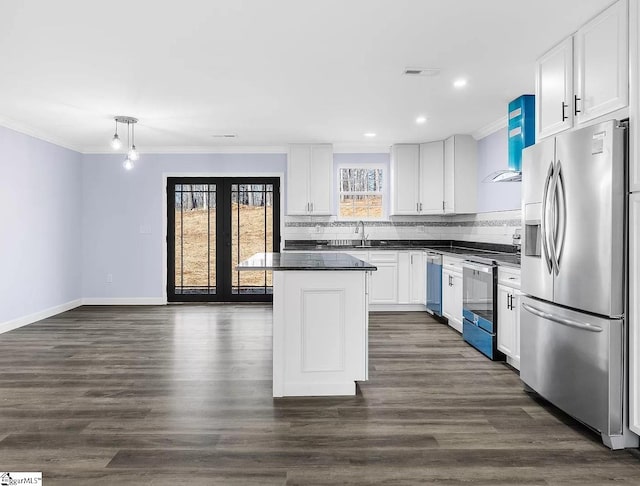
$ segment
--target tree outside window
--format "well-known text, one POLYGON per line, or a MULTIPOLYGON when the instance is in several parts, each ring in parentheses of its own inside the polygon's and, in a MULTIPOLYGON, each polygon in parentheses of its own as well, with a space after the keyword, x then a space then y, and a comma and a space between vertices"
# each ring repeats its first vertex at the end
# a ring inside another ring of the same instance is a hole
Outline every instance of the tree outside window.
POLYGON ((384 217, 383 202, 384 193, 383 184, 383 169, 379 168, 373 168, 345 167, 339 169, 338 177, 339 181, 339 203, 338 214, 340 218, 347 219, 381 219, 384 217))

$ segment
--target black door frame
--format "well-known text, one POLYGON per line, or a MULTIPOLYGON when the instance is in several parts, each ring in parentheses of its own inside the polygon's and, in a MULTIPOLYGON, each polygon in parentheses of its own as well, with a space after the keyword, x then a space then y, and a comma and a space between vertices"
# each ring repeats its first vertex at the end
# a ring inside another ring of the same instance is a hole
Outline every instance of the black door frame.
POLYGON ((166 237, 167 247, 167 302, 270 302, 274 299, 272 294, 232 294, 232 234, 231 188, 235 184, 273 184, 273 237, 272 246, 274 252, 280 252, 280 204, 280 178, 271 176, 259 177, 252 177, 233 176, 229 177, 216 176, 212 177, 167 177, 166 189, 167 193, 167 233, 166 237), (216 184, 216 294, 175 294, 175 186, 182 184, 216 184))

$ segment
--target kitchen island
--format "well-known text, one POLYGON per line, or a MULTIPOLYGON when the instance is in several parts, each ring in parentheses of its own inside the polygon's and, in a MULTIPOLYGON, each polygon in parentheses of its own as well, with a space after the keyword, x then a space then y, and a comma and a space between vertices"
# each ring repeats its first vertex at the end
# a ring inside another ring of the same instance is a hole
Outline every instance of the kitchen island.
POLYGON ((305 252, 301 253, 259 253, 242 262, 236 267, 238 271, 273 271, 273 397, 294 396, 356 395, 356 381, 368 380, 368 276, 376 267, 347 254, 336 252, 305 252))

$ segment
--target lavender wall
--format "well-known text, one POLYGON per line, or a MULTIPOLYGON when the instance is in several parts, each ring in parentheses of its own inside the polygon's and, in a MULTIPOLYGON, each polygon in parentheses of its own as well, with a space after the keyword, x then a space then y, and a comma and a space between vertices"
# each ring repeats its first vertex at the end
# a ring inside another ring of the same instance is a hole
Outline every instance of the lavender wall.
POLYGON ((122 166, 123 155, 84 155, 82 190, 82 236, 83 240, 82 261, 83 274, 82 293, 84 298, 93 303, 116 301, 138 303, 162 301, 164 295, 163 274, 166 264, 163 248, 165 213, 163 200, 164 188, 164 175, 238 175, 242 174, 267 175, 286 174, 286 154, 178 154, 143 154, 132 171, 125 171, 122 166), (107 282, 107 274, 112 276, 112 282, 107 282))
POLYGON ((478 184, 478 213, 519 209, 521 208, 521 182, 486 183, 482 181, 486 176, 496 171, 507 169, 508 163, 508 140, 507 127, 478 140, 478 164, 477 168, 478 184))
POLYGON ((29 316, 44 316, 48 311, 57 312, 81 298, 81 269, 79 255, 81 251, 81 192, 82 156, 78 153, 0 126, 0 163, 2 176, 0 180, 0 276, 0 328, 6 328, 29 316))

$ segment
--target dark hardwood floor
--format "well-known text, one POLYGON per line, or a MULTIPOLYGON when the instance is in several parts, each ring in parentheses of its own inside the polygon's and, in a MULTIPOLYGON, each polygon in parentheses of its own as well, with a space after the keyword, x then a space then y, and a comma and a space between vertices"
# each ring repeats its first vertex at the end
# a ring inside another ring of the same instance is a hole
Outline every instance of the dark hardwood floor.
POLYGON ((611 451, 600 445, 599 438, 563 414, 523 392, 518 376, 503 364, 491 362, 463 342, 458 334, 422 313, 383 313, 370 315, 370 381, 362 384, 356 397, 271 399, 271 308, 262 306, 174 306, 154 307, 82 307, 0 336, 0 469, 11 471, 43 471, 44 485, 185 484, 277 485, 311 484, 570 485, 640 484, 640 456, 637 451, 611 451))

